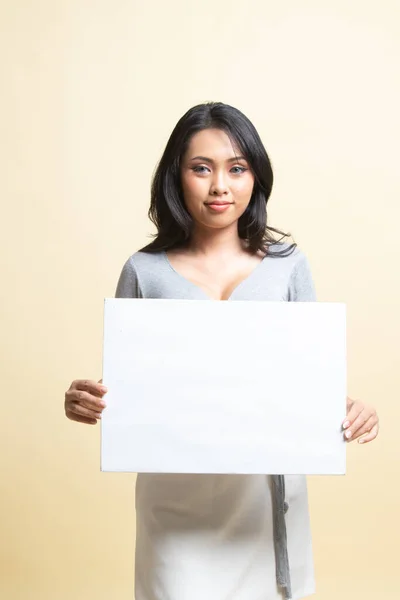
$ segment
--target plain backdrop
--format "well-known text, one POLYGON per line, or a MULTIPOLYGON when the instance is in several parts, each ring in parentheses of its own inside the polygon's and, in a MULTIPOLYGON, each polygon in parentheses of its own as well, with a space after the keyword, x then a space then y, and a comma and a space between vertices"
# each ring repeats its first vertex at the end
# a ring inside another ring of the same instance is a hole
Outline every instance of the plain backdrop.
POLYGON ((208 100, 224 101, 242 110, 256 125, 273 163, 275 183, 270 203, 270 224, 290 231, 311 262, 319 300, 348 303, 348 394, 377 406, 381 420, 381 438, 368 446, 349 445, 347 477, 310 477, 309 486, 318 600, 398 599, 397 568, 400 500, 398 423, 399 417, 399 253, 400 5, 396 0, 375 3, 358 0, 211 1, 155 0, 2 0, 0 11, 1 117, 0 141, 1 253, 0 596, 6 600, 132 600, 135 526, 133 475, 100 473, 99 429, 67 421, 63 408, 64 392, 74 378, 101 378, 103 297, 112 296, 124 261, 148 241, 152 228, 147 219, 150 179, 175 122, 193 105, 208 100))

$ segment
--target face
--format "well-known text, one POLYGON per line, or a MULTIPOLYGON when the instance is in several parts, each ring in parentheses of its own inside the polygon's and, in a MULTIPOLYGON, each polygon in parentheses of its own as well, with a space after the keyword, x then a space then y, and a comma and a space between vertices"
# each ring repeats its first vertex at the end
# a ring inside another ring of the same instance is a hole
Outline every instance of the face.
POLYGON ((254 184, 254 178, 249 165, 239 150, 234 146, 226 133, 217 129, 206 129, 194 135, 182 160, 181 169, 181 178, 185 204, 197 227, 204 228, 220 228, 237 227, 237 221, 246 209, 250 201, 254 184))

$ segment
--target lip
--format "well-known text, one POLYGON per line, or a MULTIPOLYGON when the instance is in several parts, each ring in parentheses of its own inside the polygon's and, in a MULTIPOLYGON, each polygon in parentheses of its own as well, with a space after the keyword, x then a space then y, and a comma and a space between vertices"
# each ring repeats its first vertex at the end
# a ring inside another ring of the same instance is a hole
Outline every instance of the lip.
POLYGON ((230 207, 232 203, 230 202, 220 202, 216 201, 214 202, 206 203, 206 206, 212 210, 216 212, 222 212, 230 207))

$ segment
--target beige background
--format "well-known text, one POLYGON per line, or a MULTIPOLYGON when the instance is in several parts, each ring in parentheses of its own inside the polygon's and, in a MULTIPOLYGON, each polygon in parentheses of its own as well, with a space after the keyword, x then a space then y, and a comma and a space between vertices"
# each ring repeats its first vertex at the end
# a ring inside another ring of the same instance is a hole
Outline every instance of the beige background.
POLYGON ((243 110, 257 127, 274 163, 276 182, 271 201, 271 223, 291 231, 310 259, 320 300, 345 301, 348 306, 349 393, 379 407, 382 429, 379 441, 366 447, 349 446, 346 478, 310 478, 310 499, 318 592, 315 600, 398 598, 399 482, 399 316, 399 106, 400 9, 397 0, 374 3, 357 0, 211 1, 2 0, 0 13, 1 73, 1 327, 0 596, 6 600, 127 600, 133 597, 134 523, 134 476, 99 473, 99 429, 68 422, 63 413, 63 394, 72 379, 101 377, 103 297, 113 295, 120 270, 127 257, 146 242, 150 228, 147 218, 150 176, 177 119, 191 106, 206 100, 222 100, 243 110))

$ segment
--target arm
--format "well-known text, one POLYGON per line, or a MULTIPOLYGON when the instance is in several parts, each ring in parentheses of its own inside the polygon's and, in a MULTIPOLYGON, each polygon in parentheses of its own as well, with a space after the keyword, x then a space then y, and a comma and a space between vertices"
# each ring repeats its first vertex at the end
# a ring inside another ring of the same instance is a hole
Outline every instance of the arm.
POLYGON ((316 302, 316 293, 309 263, 305 255, 301 253, 296 263, 293 268, 290 278, 289 284, 288 299, 289 301, 308 302, 316 302))
POLYGON ((138 275, 134 265, 133 257, 130 257, 124 265, 119 278, 116 290, 115 297, 118 298, 141 298, 143 297, 140 286, 138 275))
MULTIPOLYGON (((355 401, 347 396, 347 415, 342 425, 345 432, 345 439, 350 442, 358 439, 359 444, 366 443, 375 439, 379 432, 379 420, 375 409, 367 405, 360 401, 355 401)), ((289 292, 288 297, 289 301, 316 301, 316 296, 315 289, 308 261, 304 255, 300 255, 299 259, 295 265, 292 272, 289 284, 289 292)))
MULTIPOLYGON (((103 398, 107 391, 106 387, 102 385, 102 379, 97 383, 91 380, 74 380, 65 394, 64 407, 66 416, 71 420, 93 425, 100 419, 106 404, 103 398)), ((133 298, 142 296, 138 279, 132 257, 125 263, 118 281, 115 297, 119 298, 133 298)))

